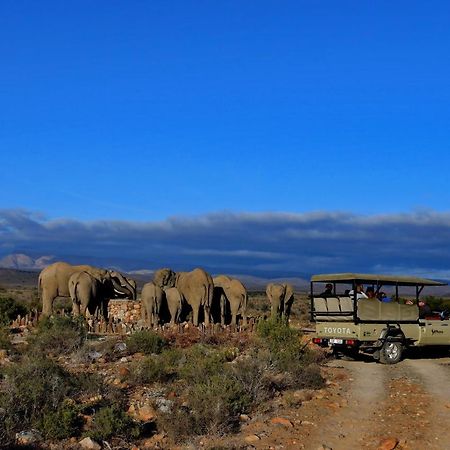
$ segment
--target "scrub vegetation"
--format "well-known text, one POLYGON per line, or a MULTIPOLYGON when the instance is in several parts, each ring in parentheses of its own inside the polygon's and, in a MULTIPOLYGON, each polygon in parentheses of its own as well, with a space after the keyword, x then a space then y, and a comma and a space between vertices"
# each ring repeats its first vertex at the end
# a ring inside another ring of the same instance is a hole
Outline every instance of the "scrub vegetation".
MULTIPOLYGON (((318 356, 302 344, 300 332, 278 321, 261 321, 255 333, 202 336, 195 327, 188 334, 162 336, 152 331, 137 332, 123 339, 113 336, 105 340, 89 340, 84 322, 81 318, 56 317, 43 319, 27 338, 27 345, 11 347, 12 333, 4 326, 0 333, 0 347, 8 354, 7 362, 0 367, 0 441, 4 449, 14 445, 16 434, 28 430, 37 430, 46 442, 57 442, 64 446, 73 438, 80 440, 87 436, 97 441, 110 441, 125 448, 155 435, 164 434, 168 446, 189 441, 205 435, 222 435, 239 431, 241 414, 256 414, 269 408, 271 400, 285 390, 307 387, 313 389, 322 387, 323 381, 318 364, 318 356), (145 394, 153 414, 147 418, 131 413, 134 397, 143 398, 145 394)), ((7 302, 1 310, 6 317, 18 310, 15 302, 7 302)))

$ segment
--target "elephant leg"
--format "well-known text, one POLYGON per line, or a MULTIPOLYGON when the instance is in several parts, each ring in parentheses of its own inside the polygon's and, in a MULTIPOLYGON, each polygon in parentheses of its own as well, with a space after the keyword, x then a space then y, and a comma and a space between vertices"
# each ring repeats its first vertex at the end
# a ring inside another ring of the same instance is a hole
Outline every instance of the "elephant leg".
POLYGON ((80 307, 80 314, 84 317, 86 317, 87 305, 82 304, 80 307))
POLYGON ((193 316, 193 324, 194 326, 198 326, 199 322, 199 310, 200 306, 198 305, 199 306, 195 306, 192 308, 193 316))
POLYGON ((76 302, 73 302, 72 311, 74 316, 79 316, 80 314, 80 304, 76 302))
POLYGON ((210 306, 208 305, 204 305, 204 321, 206 326, 208 326, 210 323, 210 306))
POLYGON ((220 300, 221 318, 221 325, 225 325, 226 306, 226 299, 224 295, 222 293, 220 300))
POLYGON ((56 296, 53 292, 51 292, 47 289, 43 288, 42 291, 42 312, 44 316, 48 316, 52 315, 53 311, 53 302, 56 296))

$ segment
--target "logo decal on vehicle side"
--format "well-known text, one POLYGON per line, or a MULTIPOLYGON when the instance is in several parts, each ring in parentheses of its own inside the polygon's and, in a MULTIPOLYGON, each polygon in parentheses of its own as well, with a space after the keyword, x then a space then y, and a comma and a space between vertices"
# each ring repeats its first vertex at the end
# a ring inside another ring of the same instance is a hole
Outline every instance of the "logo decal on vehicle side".
POLYGON ((441 330, 433 329, 430 331, 432 331, 432 335, 437 334, 441 334, 445 333, 441 330))
POLYGON ((351 334, 351 332, 350 328, 336 327, 324 327, 324 329, 325 333, 332 334, 351 334))

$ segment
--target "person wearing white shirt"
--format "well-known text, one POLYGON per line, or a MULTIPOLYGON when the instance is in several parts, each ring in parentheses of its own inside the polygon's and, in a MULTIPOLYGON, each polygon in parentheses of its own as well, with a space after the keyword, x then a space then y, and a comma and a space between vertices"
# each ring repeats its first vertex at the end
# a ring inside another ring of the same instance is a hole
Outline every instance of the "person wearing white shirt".
MULTIPOLYGON (((361 285, 356 285, 356 292, 357 300, 362 299, 366 299, 369 297, 364 293, 363 286, 361 285)), ((352 289, 349 293, 350 298, 353 298, 354 296, 354 290, 352 289)))

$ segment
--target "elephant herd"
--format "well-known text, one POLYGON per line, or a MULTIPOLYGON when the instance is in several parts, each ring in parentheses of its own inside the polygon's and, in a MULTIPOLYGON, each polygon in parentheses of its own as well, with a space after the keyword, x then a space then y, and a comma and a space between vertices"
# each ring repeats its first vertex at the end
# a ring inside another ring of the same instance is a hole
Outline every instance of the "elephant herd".
MULTIPOLYGON (((177 323, 184 310, 188 309, 192 310, 192 321, 196 327, 202 320, 207 326, 210 322, 225 324, 237 325, 239 315, 245 325, 247 321, 247 311, 248 295, 245 286, 238 280, 225 275, 219 275, 214 278, 202 269, 197 268, 190 272, 175 272, 170 269, 164 268, 155 272, 153 281, 146 283, 142 289, 141 298, 143 309, 143 317, 151 327, 165 321, 177 323)), ((271 313, 273 317, 288 318, 294 298, 294 291, 292 286, 288 284, 276 284, 272 283, 267 286, 266 292, 271 304, 271 313)))
MULTIPOLYGON (((142 317, 150 327, 165 322, 178 323, 187 311, 192 311, 192 321, 196 326, 203 321, 207 326, 210 322, 237 325, 239 315, 245 325, 247 321, 247 310, 248 296, 246 288, 239 280, 223 275, 212 277, 202 269, 197 268, 189 272, 175 272, 170 269, 158 269, 154 274, 153 280, 144 285, 141 292, 142 317)), ((40 273, 39 283, 44 315, 52 314, 54 298, 59 297, 71 297, 74 315, 100 314, 107 319, 109 298, 123 298, 136 299, 136 282, 117 271, 106 270, 86 265, 73 266, 64 262, 58 262, 47 267, 40 273)), ((267 286, 266 293, 271 305, 271 313, 273 317, 288 318, 294 298, 292 285, 271 283, 267 286)))

